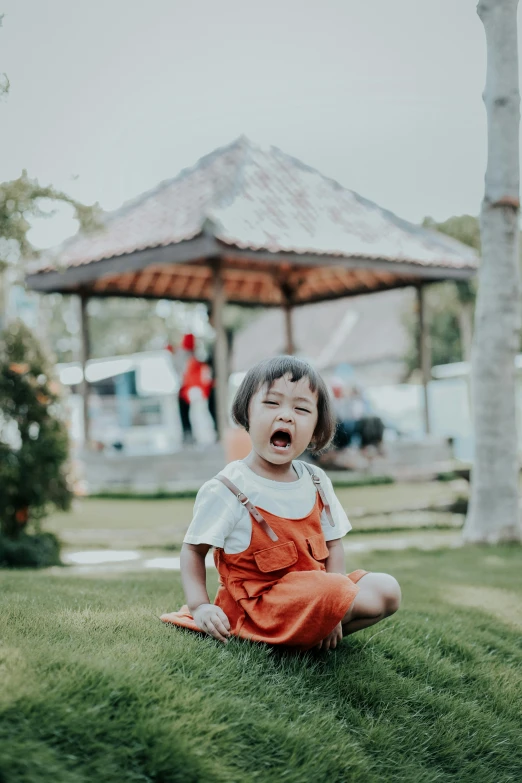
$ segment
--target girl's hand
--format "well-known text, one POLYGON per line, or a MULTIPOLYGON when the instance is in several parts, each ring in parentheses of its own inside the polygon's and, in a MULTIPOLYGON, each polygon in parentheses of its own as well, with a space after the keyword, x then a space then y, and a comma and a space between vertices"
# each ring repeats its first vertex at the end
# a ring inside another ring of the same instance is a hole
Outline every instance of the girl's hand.
POLYGON ((337 626, 333 629, 327 637, 318 644, 316 649, 323 650, 335 649, 338 643, 343 639, 342 625, 340 621, 337 626))
POLYGON ((200 629, 219 641, 227 643, 230 632, 230 624, 228 618, 221 608, 211 604, 200 604, 193 612, 193 618, 200 629))

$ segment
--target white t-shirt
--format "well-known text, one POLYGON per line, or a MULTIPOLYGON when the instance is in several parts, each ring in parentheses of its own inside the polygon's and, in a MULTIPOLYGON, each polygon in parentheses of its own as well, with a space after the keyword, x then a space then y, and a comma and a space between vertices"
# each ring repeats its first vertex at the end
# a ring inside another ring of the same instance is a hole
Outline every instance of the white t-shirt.
MULTIPOLYGON (((250 544, 252 527, 252 519, 248 511, 222 482, 214 478, 205 483, 198 492, 195 503, 193 519, 184 538, 184 543, 205 544, 223 549, 228 554, 237 554, 247 549, 250 544)), ((279 482, 262 477, 252 471, 242 460, 229 463, 220 472, 231 481, 246 495, 253 505, 266 510, 274 515, 289 519, 301 519, 310 513, 316 501, 316 490, 308 470, 298 461, 293 462, 299 477, 295 482, 279 482)), ((314 471, 319 477, 330 507, 335 526, 331 525, 323 509, 321 517, 322 528, 327 541, 342 537, 352 528, 344 510, 336 496, 330 479, 321 468, 314 466, 314 471)))

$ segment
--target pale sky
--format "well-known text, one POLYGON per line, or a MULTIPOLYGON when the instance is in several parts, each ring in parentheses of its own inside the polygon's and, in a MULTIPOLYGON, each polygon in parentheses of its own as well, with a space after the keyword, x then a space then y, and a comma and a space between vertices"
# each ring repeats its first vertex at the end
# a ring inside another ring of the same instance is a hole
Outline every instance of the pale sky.
MULTIPOLYGON (((2 0, 0 10, 5 14, 0 34, 0 72, 6 72, 12 85, 9 96, 0 103, 0 182, 18 177, 24 167, 43 184, 52 184, 80 200, 112 209, 196 162, 198 158, 244 134, 262 145, 272 144, 404 218, 418 223, 426 214, 441 220, 453 214, 479 213, 486 161, 486 117, 482 99, 486 69, 485 36, 473 0, 220 0, 2 0)), ((32 231, 32 240, 39 245, 55 244, 75 230, 75 224, 61 215, 32 231)))

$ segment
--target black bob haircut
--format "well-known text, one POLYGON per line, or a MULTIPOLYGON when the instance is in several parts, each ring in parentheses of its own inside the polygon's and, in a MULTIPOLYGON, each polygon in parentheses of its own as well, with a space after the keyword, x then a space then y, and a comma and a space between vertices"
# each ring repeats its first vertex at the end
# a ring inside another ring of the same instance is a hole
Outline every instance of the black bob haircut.
POLYGON ((317 394, 318 418, 310 446, 312 452, 317 453, 325 449, 330 443, 335 433, 336 422, 332 407, 330 395, 325 382, 319 374, 308 362, 289 355, 283 355, 261 361, 248 370, 237 391, 232 404, 231 414, 233 421, 248 432, 249 428, 249 419, 248 412, 250 401, 260 388, 266 385, 269 390, 277 379, 289 375, 291 382, 296 382, 304 377, 308 379, 311 391, 317 394))

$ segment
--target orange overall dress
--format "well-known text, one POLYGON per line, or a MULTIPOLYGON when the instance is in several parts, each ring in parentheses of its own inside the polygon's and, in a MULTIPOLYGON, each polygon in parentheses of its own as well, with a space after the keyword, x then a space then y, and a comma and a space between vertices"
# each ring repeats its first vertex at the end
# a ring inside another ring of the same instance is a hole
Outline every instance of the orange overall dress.
MULTIPOLYGON (((219 587, 214 603, 222 609, 229 619, 231 634, 254 641, 289 646, 303 650, 313 648, 332 631, 349 609, 359 589, 356 582, 368 572, 361 570, 353 571, 349 576, 326 572, 325 562, 329 555, 321 524, 321 512, 325 506, 332 525, 333 521, 317 476, 305 462, 317 488, 316 502, 310 513, 302 519, 284 519, 252 505, 239 489, 223 476, 217 475, 248 509, 252 517, 252 534, 249 548, 237 554, 226 554, 223 549, 214 549, 214 557, 219 576, 219 587)), ((196 631, 200 631, 186 605, 180 611, 162 615, 162 621, 196 631)))

